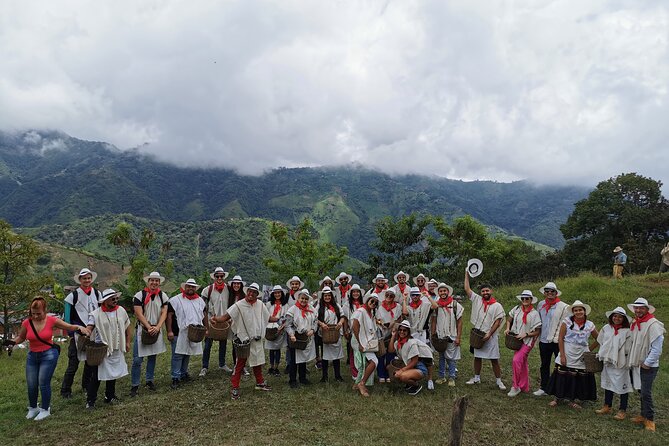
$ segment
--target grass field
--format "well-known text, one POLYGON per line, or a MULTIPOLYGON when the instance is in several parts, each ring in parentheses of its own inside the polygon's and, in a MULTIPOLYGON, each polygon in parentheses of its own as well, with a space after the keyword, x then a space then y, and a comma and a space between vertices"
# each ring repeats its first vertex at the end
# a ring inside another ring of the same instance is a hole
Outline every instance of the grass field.
MULTIPOLYGON (((455 397, 469 395, 464 440, 466 445, 559 445, 572 444, 595 445, 669 445, 669 347, 665 347, 654 390, 657 430, 654 434, 642 430, 627 420, 621 422, 594 413, 604 398, 600 388, 599 402, 588 404, 579 412, 562 405, 557 408, 548 408, 549 399, 523 395, 512 399, 496 388, 489 364, 484 364, 482 384, 473 387, 463 384, 472 375, 472 357, 464 347, 456 388, 438 386, 433 393, 425 390, 415 397, 409 396, 392 384, 377 384, 370 388, 371 397, 365 400, 351 390, 348 372, 346 383, 319 384, 320 372, 310 366, 311 386, 291 391, 287 384, 287 377, 268 378, 274 390, 268 393, 253 391, 253 380, 246 378, 242 381, 242 399, 231 402, 229 395, 229 376, 214 368, 205 378, 199 378, 175 391, 169 389, 169 353, 160 355, 156 372, 159 389, 154 395, 143 389, 137 398, 129 398, 129 376, 118 381, 116 390, 123 403, 109 407, 99 402, 96 411, 84 411, 85 399, 78 387, 72 400, 62 400, 59 396, 60 383, 67 361, 61 358, 53 380, 52 416, 41 422, 24 420, 27 397, 25 386, 25 351, 16 351, 11 357, 0 355, 0 438, 13 445, 73 444, 230 444, 317 445, 362 444, 444 444, 448 442, 451 410, 455 397)), ((557 282, 567 303, 579 298, 593 307, 591 317, 599 327, 605 322, 604 312, 644 295, 657 307, 656 316, 665 323, 669 322, 669 275, 660 281, 656 276, 636 276, 617 281, 590 275, 557 282)), ((507 311, 517 302, 513 297, 526 287, 536 292, 542 284, 534 283, 519 287, 498 289, 495 294, 507 311)), ((511 353, 502 346, 503 380, 511 388, 511 353)), ((529 356, 533 389, 537 387, 539 357, 537 348, 529 356)), ((639 413, 639 397, 635 394, 630 397, 629 415, 639 413)), ((197 356, 191 360, 190 373, 197 376, 201 362, 197 356)), ((465 304, 465 319, 469 318, 470 304, 465 304)), ((211 363, 216 364, 217 354, 214 350, 211 363)), ((74 384, 80 383, 81 366, 74 384)), ((99 389, 101 402, 104 385, 99 389)))

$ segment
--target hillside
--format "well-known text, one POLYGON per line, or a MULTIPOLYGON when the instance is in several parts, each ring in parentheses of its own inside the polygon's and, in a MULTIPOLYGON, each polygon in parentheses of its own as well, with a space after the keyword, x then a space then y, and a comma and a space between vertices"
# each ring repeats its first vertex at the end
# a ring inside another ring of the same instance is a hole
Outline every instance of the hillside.
POLYGON ((279 168, 257 177, 239 175, 230 170, 180 168, 146 157, 139 150, 121 151, 106 143, 83 141, 58 132, 30 132, 16 134, 0 133, 0 216, 15 226, 36 226, 65 223, 97 215, 128 213, 144 218, 180 222, 252 217, 280 221, 292 224, 309 215, 324 239, 346 246, 358 258, 367 258, 375 220, 387 215, 397 216, 413 212, 424 212, 451 218, 468 213, 488 226, 500 228, 507 233, 557 248, 564 243, 559 226, 572 211, 574 202, 586 196, 587 189, 575 187, 538 187, 525 182, 503 183, 481 181, 467 182, 424 176, 391 176, 354 166, 346 168, 279 168))

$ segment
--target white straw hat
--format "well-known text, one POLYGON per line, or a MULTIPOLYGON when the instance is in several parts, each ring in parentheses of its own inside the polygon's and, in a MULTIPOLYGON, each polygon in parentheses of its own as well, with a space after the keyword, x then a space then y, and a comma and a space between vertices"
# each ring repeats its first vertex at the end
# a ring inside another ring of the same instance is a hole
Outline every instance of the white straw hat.
POLYGON ((531 297, 531 303, 536 305, 537 301, 537 297, 534 296, 531 290, 526 290, 521 291, 521 294, 517 295, 516 298, 520 301, 522 302, 522 297, 531 297))
POLYGON ((91 274, 92 278, 92 282, 96 282, 95 281, 97 277, 97 273, 87 268, 84 268, 80 270, 79 274, 75 275, 73 278, 76 283, 80 283, 80 278, 85 275, 90 274, 91 274))
POLYGON ((573 314, 573 308, 577 307, 581 307, 585 309, 586 315, 586 316, 590 314, 591 310, 591 308, 589 305, 585 304, 579 300, 576 300, 574 303, 568 306, 568 310, 573 314))
POLYGON ((121 292, 118 292, 113 289, 109 288, 110 289, 105 289, 98 300, 98 303, 102 303, 106 300, 110 298, 116 297, 120 298, 121 296, 121 292))
POLYGON ((334 282, 332 278, 329 277, 331 276, 326 276, 321 280, 319 282, 319 287, 322 286, 323 283, 327 281, 331 282, 334 286, 334 282))
POLYGON ((448 290, 449 296, 453 294, 453 288, 450 286, 444 283, 440 283, 437 288, 437 292, 440 288, 445 288, 448 290))
POLYGON ((615 310, 608 311, 605 313, 607 320, 611 317, 612 314, 619 314, 627 318, 628 322, 630 323, 632 322, 632 318, 626 313, 625 309, 619 306, 614 309, 615 310))
POLYGON ((419 274, 413 278, 413 281, 416 286, 417 284, 417 279, 419 278, 423 278, 427 285, 428 279, 423 273, 421 273, 419 274))
POLYGON ((305 285, 303 281, 297 276, 294 276, 286 282, 286 285, 288 289, 291 289, 291 282, 298 281, 300 282, 300 288, 304 288, 305 285))
POLYGON ((235 275, 229 282, 229 284, 236 283, 241 283, 243 287, 244 286, 246 285, 246 282, 242 280, 241 276, 239 275, 235 275))
POLYGON ((405 280, 408 281, 410 277, 408 274, 402 271, 399 271, 398 273, 394 275, 394 280, 397 284, 398 282, 398 278, 400 275, 404 275, 405 276, 405 280))
POLYGON ((165 280, 165 277, 161 276, 159 272, 155 271, 153 272, 152 272, 148 275, 143 278, 146 283, 151 279, 159 279, 161 285, 162 284, 163 284, 165 280))
POLYGON ((338 276, 335 278, 336 282, 340 282, 341 279, 346 277, 347 279, 348 277, 348 282, 350 282, 352 281, 352 277, 351 275, 344 272, 340 272, 338 276))
POLYGON ((643 298, 644 297, 640 297, 636 299, 634 303, 630 304, 627 305, 629 310, 633 312, 634 312, 634 307, 637 307, 644 306, 648 308, 648 312, 652 314, 655 312, 655 307, 651 305, 648 303, 647 299, 643 298))
POLYGON ((192 278, 190 278, 185 282, 181 283, 181 288, 184 289, 185 289, 186 286, 193 286, 197 289, 196 290, 200 288, 200 284, 199 286, 196 281, 192 278))
POLYGON ((210 273, 210 275, 211 279, 215 279, 215 275, 221 273, 223 273, 225 280, 228 276, 230 274, 221 267, 216 267, 214 271, 215 272, 210 273))
POLYGON ((483 271, 483 264, 480 259, 474 258, 473 258, 468 260, 466 269, 470 277, 473 278, 478 277, 483 271))
POLYGON ((379 273, 380 274, 377 274, 374 280, 374 283, 379 280, 381 280, 385 282, 388 282, 388 278, 387 280, 384 275, 379 273))
POLYGON ((554 282, 547 282, 544 286, 539 289, 540 293, 544 294, 545 292, 545 290, 550 289, 554 290, 557 292, 557 296, 559 296, 561 295, 561 291, 559 290, 554 282))

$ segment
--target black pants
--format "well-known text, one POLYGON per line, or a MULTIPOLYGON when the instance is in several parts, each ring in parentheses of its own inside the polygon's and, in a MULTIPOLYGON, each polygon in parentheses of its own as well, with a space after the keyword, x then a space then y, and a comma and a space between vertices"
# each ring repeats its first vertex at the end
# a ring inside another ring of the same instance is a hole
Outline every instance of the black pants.
POLYGON ((540 372, 541 381, 540 388, 545 391, 547 387, 550 377, 551 369, 554 362, 554 358, 558 357, 559 353, 559 343, 546 343, 540 342, 539 345, 540 357, 541 361, 540 372))
MULTIPOLYGON (((90 404, 95 404, 97 398, 97 394, 100 386, 100 381, 98 378, 98 368, 99 367, 95 366, 90 368, 95 370, 88 383, 87 394, 87 402, 90 404)), ((105 397, 108 401, 115 396, 115 388, 116 380, 105 381, 106 386, 105 393, 105 397)))
MULTIPOLYGON (((335 378, 341 378, 340 361, 339 359, 332 361, 333 368, 334 370, 335 378)), ((323 378, 328 378, 328 369, 329 361, 323 359, 322 362, 322 374, 323 378)))
MULTIPOLYGON (((628 398, 629 394, 625 393, 620 395, 620 402, 619 411, 626 411, 628 404, 628 398)), ((609 390, 605 390, 605 405, 612 407, 613 403, 614 392, 609 390)))
POLYGON ((306 368, 307 364, 305 363, 296 364, 295 359, 296 358, 295 353, 295 348, 288 348, 289 352, 293 359, 289 366, 289 382, 293 383, 297 381, 297 376, 299 372, 299 381, 302 382, 306 381, 306 368))
MULTIPOLYGON (((61 395, 72 394, 72 385, 80 362, 77 355, 77 348, 75 338, 71 336, 67 352, 68 360, 68 365, 64 374, 61 389, 61 395)), ((93 367, 90 366, 84 362, 84 367, 82 379, 82 390, 87 391, 90 380, 93 373, 92 372, 93 367)))

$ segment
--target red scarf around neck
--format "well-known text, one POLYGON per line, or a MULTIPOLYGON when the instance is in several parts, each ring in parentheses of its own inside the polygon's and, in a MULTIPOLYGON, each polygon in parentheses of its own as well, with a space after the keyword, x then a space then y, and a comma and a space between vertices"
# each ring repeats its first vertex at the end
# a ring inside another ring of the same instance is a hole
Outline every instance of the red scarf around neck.
POLYGON ((381 288, 378 287, 378 285, 375 285, 374 293, 378 294, 387 289, 388 287, 389 286, 385 285, 381 288))
POLYGON ((618 334, 619 329, 622 328, 622 324, 610 324, 614 330, 614 335, 617 336, 618 334))
POLYGON ((144 301, 144 306, 145 306, 155 297, 159 295, 160 295, 161 290, 159 289, 154 290, 156 291, 152 291, 147 287, 143 290, 147 293, 146 294, 144 301))
POLYGON ((419 308, 422 303, 422 301, 420 298, 416 300, 412 299, 411 300, 409 304, 411 308, 415 309, 419 308))
POLYGON ((119 309, 119 305, 114 306, 113 308, 109 309, 104 305, 101 306, 103 312, 111 313, 109 312, 114 312, 119 309))
POLYGON ((452 308, 449 308, 449 306, 453 301, 453 297, 451 296, 446 297, 448 298, 439 298, 437 301, 438 306, 446 309, 446 311, 450 312, 452 308))
POLYGON ((341 296, 345 296, 348 291, 352 288, 352 285, 348 284, 345 286, 339 285, 338 287, 340 291, 341 295, 341 296))
POLYGON ((641 329, 641 324, 650 320, 654 318, 655 317, 654 315, 650 313, 646 313, 646 315, 641 318, 636 317, 630 328, 630 331, 634 331, 635 325, 640 332, 641 329))
POLYGON ((353 303, 354 307, 356 310, 360 308, 362 305, 362 303, 360 299, 353 298, 353 303))
POLYGON ((190 300, 194 300, 200 297, 199 296, 197 293, 194 293, 192 297, 186 294, 185 292, 186 291, 182 292, 182 296, 187 299, 190 300))
POLYGON ((85 294, 90 295, 90 294, 92 290, 92 286, 86 287, 80 286, 80 287, 85 294))
POLYGON ((405 290, 407 286, 406 282, 405 284, 400 284, 398 283, 397 285, 399 290, 401 294, 404 294, 404 290, 405 290))
POLYGON ((523 314, 522 318, 523 324, 527 324, 527 317, 530 312, 534 309, 532 305, 529 305, 526 310, 524 306, 521 306, 521 309, 523 314))
POLYGON ((400 351, 404 345, 408 342, 409 338, 409 336, 408 336, 404 338, 398 338, 397 342, 397 346, 396 351, 397 349, 397 353, 399 356, 400 351))
POLYGON ((305 319, 308 313, 313 313, 313 311, 309 308, 309 304, 308 303, 303 306, 299 303, 297 303, 295 304, 298 309, 300 309, 302 317, 305 319))
POLYGON ((545 299, 541 309, 546 311, 546 313, 555 305, 560 302, 560 301, 559 297, 556 297, 553 301, 552 303, 547 300, 549 299, 545 299))
POLYGON ((573 322, 573 324, 577 326, 582 330, 587 320, 588 319, 583 319, 581 322, 577 321, 574 317, 573 322))
POLYGON ((388 302, 385 300, 381 303, 383 307, 383 308, 390 313, 391 317, 394 318, 394 311, 392 311, 396 308, 397 304, 395 301, 388 302))
POLYGON ((482 299, 483 305, 484 313, 488 313, 487 312, 489 306, 494 304, 498 302, 496 300, 492 295, 487 301, 484 299, 482 299))
POLYGON ((336 313, 335 308, 331 303, 325 303, 327 309, 334 313, 336 313))
POLYGON ((214 283, 214 288, 217 292, 222 293, 224 290, 226 285, 223 282, 220 286, 216 283, 214 283))
POLYGON ((272 317, 276 317, 276 315, 280 312, 282 307, 280 298, 279 300, 275 300, 274 307, 272 315, 272 317))

